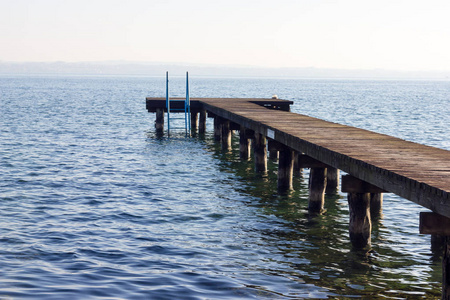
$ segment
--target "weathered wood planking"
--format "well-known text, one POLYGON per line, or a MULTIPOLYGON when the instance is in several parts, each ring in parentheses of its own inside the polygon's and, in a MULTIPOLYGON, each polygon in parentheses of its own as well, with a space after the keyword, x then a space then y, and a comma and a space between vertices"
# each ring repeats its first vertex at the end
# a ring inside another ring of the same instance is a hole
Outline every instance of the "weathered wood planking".
MULTIPOLYGON (((358 178, 382 189, 396 194, 419 204, 443 216, 450 217, 450 151, 414 143, 397 138, 349 126, 342 125, 307 116, 286 111, 269 109, 261 106, 265 104, 269 107, 279 105, 285 109, 293 102, 282 100, 260 99, 202 98, 193 100, 200 107, 218 116, 266 136, 268 128, 275 133, 274 139, 296 151, 301 152, 335 168, 342 170, 358 178)), ((147 110, 150 101, 164 98, 147 98, 147 110)))

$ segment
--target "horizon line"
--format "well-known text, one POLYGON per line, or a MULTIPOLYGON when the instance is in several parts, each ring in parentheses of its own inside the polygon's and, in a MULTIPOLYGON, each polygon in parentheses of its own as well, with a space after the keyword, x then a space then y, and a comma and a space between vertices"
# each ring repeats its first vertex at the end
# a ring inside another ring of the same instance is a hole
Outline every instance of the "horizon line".
POLYGON ((276 67, 243 65, 176 62, 137 61, 121 60, 85 61, 6 61, 0 60, 0 74, 48 74, 96 75, 135 75, 158 76, 162 71, 179 72, 185 72, 187 68, 191 68, 190 72, 198 73, 196 76, 229 77, 301 78, 358 79, 395 79, 450 80, 450 70, 400 70, 376 68, 366 69, 324 68, 311 66, 303 67, 276 67))

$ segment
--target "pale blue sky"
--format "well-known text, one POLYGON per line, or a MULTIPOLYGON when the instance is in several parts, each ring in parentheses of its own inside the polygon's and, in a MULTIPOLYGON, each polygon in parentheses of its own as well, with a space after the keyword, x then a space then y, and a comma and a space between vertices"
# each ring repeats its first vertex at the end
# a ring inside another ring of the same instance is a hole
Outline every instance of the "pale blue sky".
POLYGON ((450 70, 450 0, 444 0, 340 0, 258 0, 230 0, 224 1, 192 0, 0 0, 0 61, 92 61, 115 60, 263 66, 268 67, 315 67, 324 68, 414 70, 450 70))

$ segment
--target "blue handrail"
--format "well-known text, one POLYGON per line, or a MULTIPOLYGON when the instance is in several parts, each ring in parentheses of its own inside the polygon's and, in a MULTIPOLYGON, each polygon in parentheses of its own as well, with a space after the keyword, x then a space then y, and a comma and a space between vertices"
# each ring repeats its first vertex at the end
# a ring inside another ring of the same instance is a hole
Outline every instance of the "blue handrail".
POLYGON ((166 107, 167 111, 168 127, 168 133, 170 136, 170 106, 169 91, 169 87, 168 70, 166 73, 166 107))
POLYGON ((185 127, 185 132, 187 136, 190 136, 191 123, 190 112, 190 102, 189 85, 189 81, 188 72, 186 72, 186 97, 184 101, 184 108, 171 108, 171 102, 174 101, 181 101, 179 100, 171 100, 169 96, 169 81, 168 72, 166 72, 166 101, 168 132, 169 137, 170 135, 171 128, 170 124, 172 117, 171 119, 170 113, 173 112, 184 112, 185 116, 184 115, 185 124, 184 129, 185 127))
POLYGON ((189 79, 188 72, 186 72, 186 90, 185 109, 186 110, 185 117, 185 125, 187 126, 186 131, 186 133, 187 135, 189 131, 189 136, 190 134, 191 123, 190 112, 190 102, 189 83, 189 79))

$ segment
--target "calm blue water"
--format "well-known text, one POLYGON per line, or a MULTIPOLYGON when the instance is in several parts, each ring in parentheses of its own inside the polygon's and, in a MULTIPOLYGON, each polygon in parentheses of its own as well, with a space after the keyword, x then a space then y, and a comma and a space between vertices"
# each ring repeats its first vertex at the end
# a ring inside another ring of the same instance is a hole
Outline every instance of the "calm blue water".
MULTIPOLYGON (((203 138, 185 138, 181 133, 169 138, 157 138, 154 131, 154 115, 145 111, 145 96, 164 96, 164 78, 126 77, 96 77, 4 76, 0 78, 0 205, 0 299, 280 299, 354 297, 407 298, 425 298, 440 297, 441 253, 431 249, 430 237, 418 234, 418 214, 425 209, 392 194, 385 194, 384 215, 373 225, 372 252, 353 251, 348 238, 348 210, 345 195, 326 196, 326 214, 310 219, 307 213, 307 173, 295 180, 295 191, 284 197, 276 193, 276 163, 270 162, 271 171, 267 179, 254 175, 252 162, 240 162, 236 146, 231 153, 223 153, 212 139, 212 120, 208 119, 208 134, 203 138)), ((191 97, 269 97, 276 93, 280 98, 296 101, 292 111, 360 127, 449 150, 450 81, 397 81, 191 78, 191 97)), ((184 94, 183 77, 171 80, 174 96, 184 94)))

